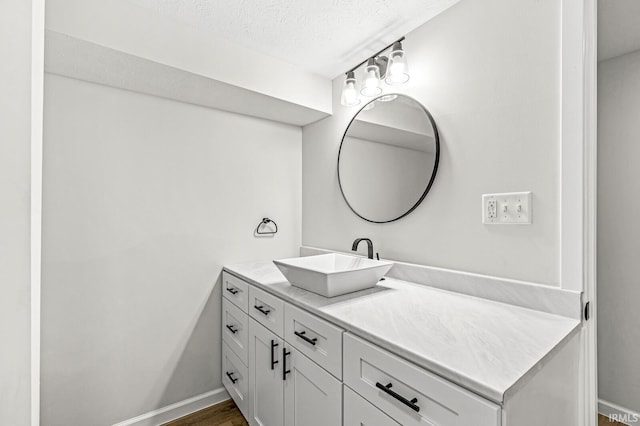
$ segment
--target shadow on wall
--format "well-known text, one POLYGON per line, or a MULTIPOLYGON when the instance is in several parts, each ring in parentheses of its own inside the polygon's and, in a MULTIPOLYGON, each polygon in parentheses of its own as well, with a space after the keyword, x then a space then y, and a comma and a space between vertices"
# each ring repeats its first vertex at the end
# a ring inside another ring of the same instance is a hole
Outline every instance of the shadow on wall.
POLYGON ((43 265, 44 277, 43 295, 49 303, 43 305, 43 339, 42 412, 43 424, 64 426, 91 424, 113 424, 207 392, 220 387, 221 332, 220 325, 221 299, 221 269, 207 257, 206 242, 200 238, 165 237, 151 240, 123 251, 71 262, 52 262, 43 265))
POLYGON ((161 396, 155 405, 157 409, 212 390, 222 382, 221 375, 222 343, 221 329, 219 325, 222 310, 221 305, 221 272, 216 278, 215 284, 208 298, 204 302, 200 312, 196 319, 190 334, 185 340, 183 346, 175 347, 172 359, 176 359, 161 396), (201 390, 195 394, 184 393, 188 389, 193 393, 194 388, 201 390))
POLYGON ((221 387, 220 273, 223 264, 279 257, 292 257, 300 245, 301 132, 299 128, 60 77, 46 75, 43 197, 42 360, 41 415, 44 426, 112 425, 221 387), (259 219, 271 214, 282 226, 276 238, 256 239, 252 234, 259 219))

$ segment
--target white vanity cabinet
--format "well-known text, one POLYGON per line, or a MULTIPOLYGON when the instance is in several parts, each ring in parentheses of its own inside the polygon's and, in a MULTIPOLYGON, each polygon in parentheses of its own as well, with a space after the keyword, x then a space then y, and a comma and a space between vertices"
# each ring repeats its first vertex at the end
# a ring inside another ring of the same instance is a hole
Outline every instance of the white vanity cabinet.
POLYGON ((271 426, 338 426, 342 424, 342 384, 330 374, 296 349, 252 318, 249 325, 249 421, 250 425, 271 426))
POLYGON ((223 383, 252 426, 536 426, 548 424, 579 425, 578 399, 581 370, 576 362, 580 352, 579 320, 389 278, 374 291, 355 293, 330 299, 288 285, 273 264, 260 262, 224 268, 223 274, 223 383))
POLYGON ((501 426, 501 407, 351 334, 332 324, 228 273, 223 271, 223 384, 252 426, 451 426, 456 425, 501 426))
POLYGON ((338 377, 342 374, 342 330, 275 297, 227 273, 223 271, 223 283, 232 285, 234 290, 241 289, 247 296, 245 301, 237 296, 241 293, 223 291, 223 383, 251 426, 342 426, 342 383, 338 377), (233 380, 244 376, 248 379, 245 391, 243 380, 233 380), (242 364, 241 359, 246 359, 247 364, 242 364), (239 310, 238 305, 245 307, 239 310))
POLYGON ((465 390, 341 329, 330 323, 230 274, 223 272, 223 383, 251 426, 396 426, 451 426, 455 425, 500 426, 501 407, 465 390))

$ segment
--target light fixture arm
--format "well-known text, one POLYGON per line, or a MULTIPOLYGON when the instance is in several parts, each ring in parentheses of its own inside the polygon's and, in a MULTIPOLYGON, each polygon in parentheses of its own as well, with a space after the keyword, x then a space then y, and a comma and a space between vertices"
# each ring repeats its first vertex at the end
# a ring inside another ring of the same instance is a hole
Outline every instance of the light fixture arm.
MULTIPOLYGON (((393 42, 382 49, 380 50, 376 53, 358 64, 354 67, 346 72, 345 74, 347 74, 351 72, 353 72, 368 61, 369 59, 378 57, 379 55, 391 47, 396 43, 401 42, 405 40, 404 36, 399 39, 393 42)), ((382 69, 381 72, 382 74, 382 69)))

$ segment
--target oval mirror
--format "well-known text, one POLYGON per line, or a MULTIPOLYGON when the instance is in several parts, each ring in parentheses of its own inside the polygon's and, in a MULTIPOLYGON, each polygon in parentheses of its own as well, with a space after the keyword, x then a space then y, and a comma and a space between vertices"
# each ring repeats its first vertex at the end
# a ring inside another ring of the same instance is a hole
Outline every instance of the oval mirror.
POLYGON ((364 220, 376 223, 383 223, 395 221, 411 213, 422 201, 429 191, 436 175, 439 159, 439 138, 435 122, 427 109, 411 97, 398 94, 387 94, 373 100, 364 106, 351 121, 343 136, 338 157, 338 178, 341 191, 346 202, 353 212, 364 220))

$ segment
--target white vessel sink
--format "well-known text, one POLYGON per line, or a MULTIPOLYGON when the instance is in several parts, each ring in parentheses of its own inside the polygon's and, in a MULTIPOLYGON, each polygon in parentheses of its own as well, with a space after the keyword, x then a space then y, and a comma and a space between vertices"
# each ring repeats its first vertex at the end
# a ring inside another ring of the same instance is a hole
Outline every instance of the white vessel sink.
POLYGON ((368 288, 374 287, 382 276, 391 268, 394 262, 374 260, 360 257, 332 253, 327 254, 279 260, 273 261, 291 285, 299 287, 326 297, 332 297, 368 288))

